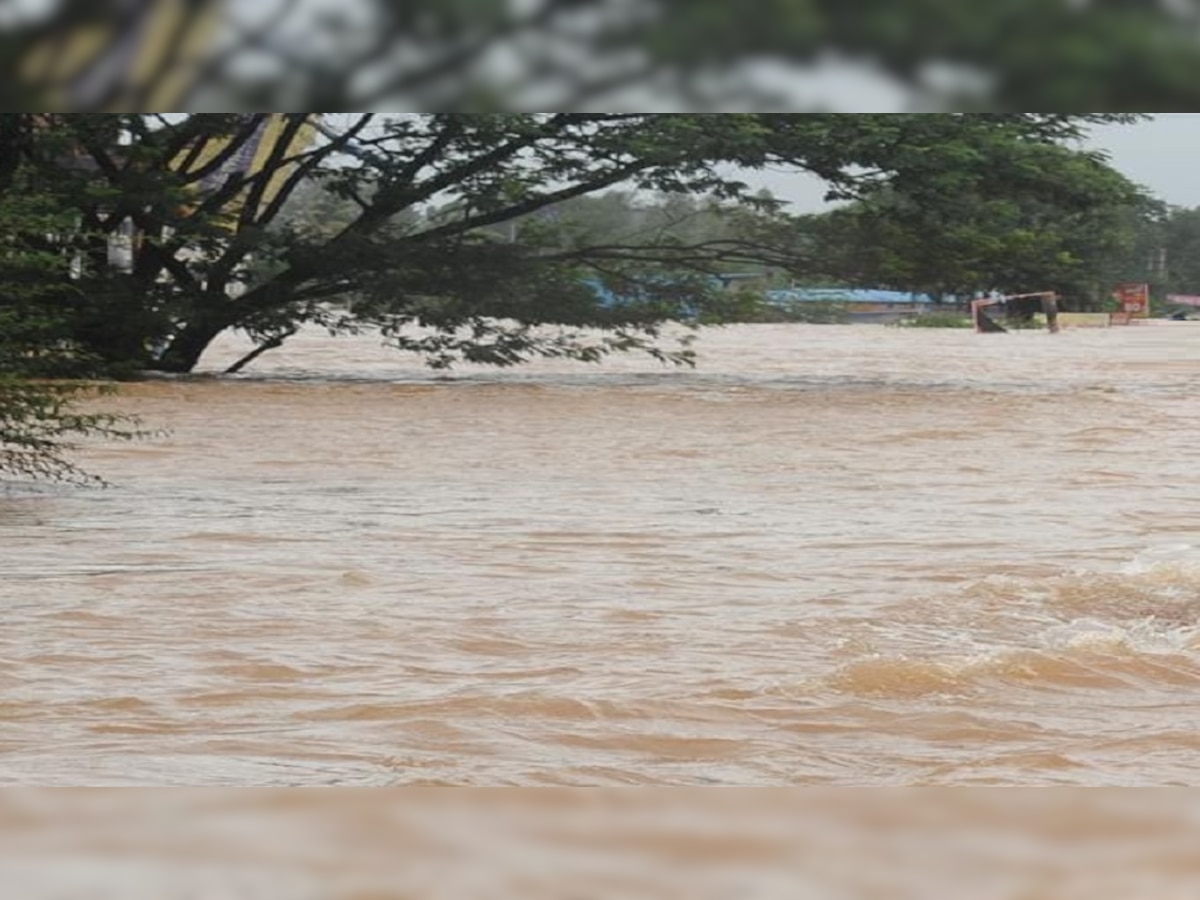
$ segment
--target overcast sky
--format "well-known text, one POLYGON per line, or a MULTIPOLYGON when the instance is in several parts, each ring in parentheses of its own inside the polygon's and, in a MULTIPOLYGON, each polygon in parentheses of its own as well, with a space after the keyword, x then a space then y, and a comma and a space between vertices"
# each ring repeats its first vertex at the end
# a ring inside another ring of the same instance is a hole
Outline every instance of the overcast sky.
MULTIPOLYGON (((1200 206, 1200 113, 1156 114, 1152 120, 1128 126, 1102 126, 1095 129, 1087 146, 1107 150, 1112 165, 1132 180, 1145 186, 1161 199, 1173 205, 1188 207, 1200 206)), ((749 179, 756 183, 762 182, 778 196, 793 202, 792 212, 814 211, 822 208, 824 187, 818 179, 781 172, 767 172, 749 179)))
POLYGON ((1200 114, 1194 113, 1155 114, 1150 121, 1128 126, 1104 126, 1094 130, 1091 146, 1109 151, 1112 165, 1132 180, 1146 186, 1159 198, 1173 205, 1188 207, 1200 207, 1200 114))

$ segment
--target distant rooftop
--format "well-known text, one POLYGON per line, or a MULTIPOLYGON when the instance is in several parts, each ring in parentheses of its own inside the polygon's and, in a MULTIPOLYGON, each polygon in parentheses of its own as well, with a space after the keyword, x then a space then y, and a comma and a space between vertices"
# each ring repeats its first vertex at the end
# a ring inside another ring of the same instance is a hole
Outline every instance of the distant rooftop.
POLYGON ((873 289, 843 288, 791 288, 766 291, 767 298, 771 303, 783 304, 801 302, 827 302, 897 304, 925 304, 935 302, 936 298, 929 294, 873 289))

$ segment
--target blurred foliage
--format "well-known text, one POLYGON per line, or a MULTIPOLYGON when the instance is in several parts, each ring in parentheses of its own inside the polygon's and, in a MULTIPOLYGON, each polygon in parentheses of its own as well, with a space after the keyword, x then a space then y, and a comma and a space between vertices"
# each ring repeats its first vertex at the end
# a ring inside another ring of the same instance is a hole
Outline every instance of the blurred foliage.
POLYGON ((54 0, 9 9, 0 38, 3 101, 9 110, 288 109, 348 110, 390 108, 432 111, 595 110, 646 107, 687 111, 820 110, 862 108, 863 100, 844 97, 837 75, 853 74, 878 99, 900 92, 909 110, 1190 110, 1200 96, 1200 8, 1194 0, 1160 3, 1141 0, 861 0, 852 4, 830 0, 641 0, 365 0, 356 4, 316 0, 264 0, 252 4, 213 0, 54 0))

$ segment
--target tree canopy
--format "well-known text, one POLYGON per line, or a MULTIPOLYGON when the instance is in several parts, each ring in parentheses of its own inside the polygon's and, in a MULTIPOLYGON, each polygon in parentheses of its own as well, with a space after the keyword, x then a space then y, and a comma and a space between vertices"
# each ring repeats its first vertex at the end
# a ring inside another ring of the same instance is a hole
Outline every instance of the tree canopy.
POLYGON ((304 322, 338 331, 377 326, 394 344, 444 366, 459 359, 507 365, 538 355, 595 359, 614 350, 640 349, 670 359, 687 359, 687 349, 664 349, 657 341, 661 323, 704 304, 709 275, 735 263, 767 262, 795 268, 813 264, 783 230, 749 226, 701 241, 670 228, 636 241, 615 241, 561 225, 567 204, 614 189, 680 197, 703 196, 707 203, 769 218, 779 206, 744 183, 744 172, 769 167, 812 173, 826 180, 832 196, 874 203, 887 196, 908 198, 913 208, 951 216, 964 192, 1002 201, 1015 189, 1082 212, 1110 202, 1113 187, 1094 158, 1063 146, 1094 121, 1129 120, 1129 115, 998 114, 860 115, 469 114, 336 115, 278 114, 4 114, 0 121, 0 173, 20 165, 25 189, 54 196, 72 210, 70 290, 56 307, 66 338, 111 369, 190 372, 214 337, 229 329, 242 329, 263 349, 276 346, 304 322), (290 203, 305 193, 326 203, 329 213, 314 221, 289 214, 290 203), (113 265, 114 249, 124 249, 125 264, 113 265), (1064 166, 1080 172, 1063 181, 1064 166))
POLYGON ((1129 264, 1142 222, 1152 218, 1158 205, 1143 190, 1096 158, 1055 145, 1025 144, 999 148, 928 174, 917 182, 900 179, 854 203, 821 216, 806 217, 796 222, 798 237, 820 261, 821 274, 835 281, 950 296, 995 290, 1010 293, 1052 289, 1069 305, 1088 309, 1101 303, 1114 282, 1133 277, 1129 264))
POLYGON ((76 380, 95 372, 85 351, 66 337, 65 318, 60 312, 74 290, 69 277, 70 256, 45 238, 49 235, 70 235, 73 214, 57 203, 53 194, 29 192, 24 172, 16 169, 8 174, 6 189, 0 196, 0 469, 0 478, 36 478, 76 482, 97 481, 72 462, 71 455, 79 439, 89 436, 126 439, 139 435, 130 421, 106 413, 80 411, 78 403, 98 390, 86 381, 49 380, 49 376, 72 375, 76 380))
POLYGON ((305 113, 109 114, 5 113, 0 125, 0 472, 77 478, 65 455, 74 439, 90 433, 129 435, 115 419, 75 411, 80 386, 44 380, 191 372, 213 339, 232 329, 250 335, 255 347, 231 368, 245 366, 307 324, 342 332, 376 329, 387 342, 442 367, 462 360, 509 366, 540 355, 595 361, 612 352, 643 351, 665 361, 690 362, 688 343, 663 342, 662 326, 670 320, 719 321, 745 313, 719 286, 722 273, 760 271, 800 281, 826 278, 913 290, 1056 289, 1096 300, 1108 279, 1143 273, 1150 252, 1186 256, 1192 243, 1188 217, 1164 211, 1077 141, 1094 122, 1134 121, 1135 114, 957 113, 888 115, 508 113, 314 114, 305 113), (767 168, 817 175, 841 206, 820 217, 792 217, 774 197, 749 185, 750 173, 767 168))

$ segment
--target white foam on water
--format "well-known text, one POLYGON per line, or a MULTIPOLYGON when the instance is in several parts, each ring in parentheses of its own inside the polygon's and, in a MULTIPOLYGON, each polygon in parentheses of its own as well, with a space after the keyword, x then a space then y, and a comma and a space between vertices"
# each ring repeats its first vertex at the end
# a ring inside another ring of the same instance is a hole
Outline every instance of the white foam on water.
POLYGON ((1115 623, 1092 618, 1076 619, 1050 628, 1041 635, 1043 648, 1053 650, 1150 654, 1185 654, 1200 649, 1200 626, 1182 626, 1177 623, 1150 616, 1124 623, 1115 623))

